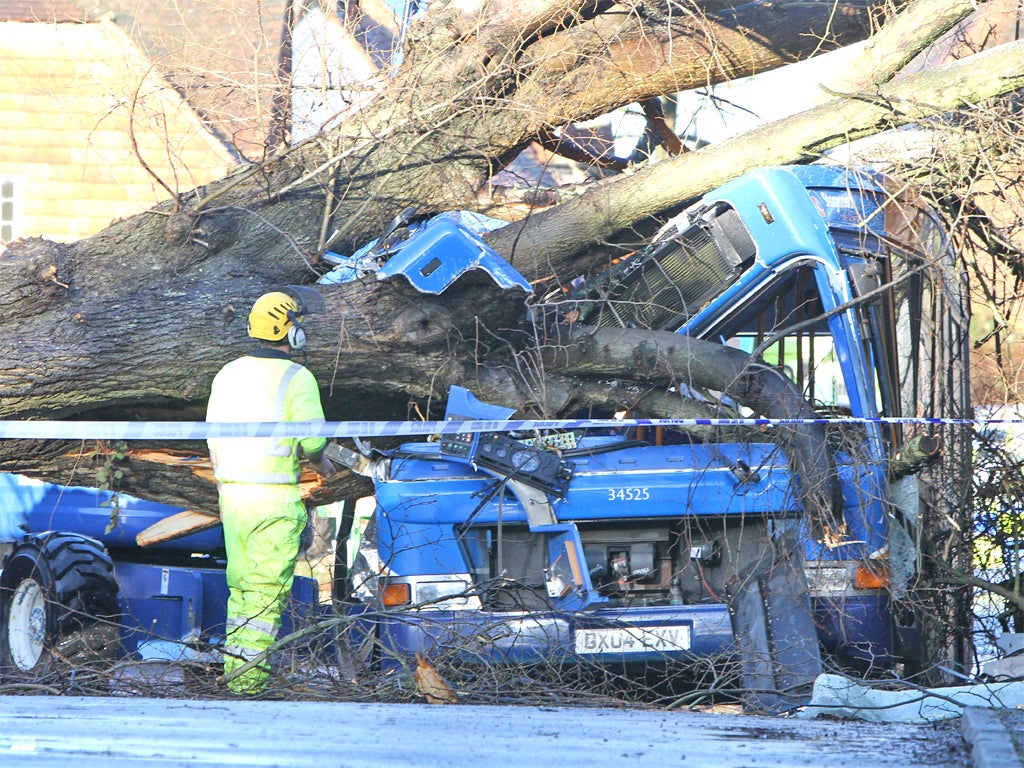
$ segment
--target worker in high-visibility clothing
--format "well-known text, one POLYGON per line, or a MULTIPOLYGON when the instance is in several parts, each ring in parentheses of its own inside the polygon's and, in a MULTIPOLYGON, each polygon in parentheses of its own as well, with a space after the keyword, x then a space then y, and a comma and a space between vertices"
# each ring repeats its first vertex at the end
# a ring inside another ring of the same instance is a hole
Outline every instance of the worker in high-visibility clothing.
MULTIPOLYGON (((276 639, 282 611, 291 590, 294 569, 307 517, 299 490, 300 450, 324 476, 330 476, 335 468, 323 456, 325 438, 269 438, 217 438, 208 440, 217 485, 227 556, 227 581, 229 590, 223 664, 229 690, 241 694, 256 694, 266 690, 269 674, 269 658, 254 667, 231 678, 231 673, 260 656, 276 639)), ((323 422, 324 416, 316 379, 308 369, 291 359, 290 351, 305 347, 305 332, 301 324, 305 303, 280 290, 262 295, 253 306, 248 319, 248 335, 259 342, 252 352, 225 365, 214 379, 207 412, 207 422, 323 422)))

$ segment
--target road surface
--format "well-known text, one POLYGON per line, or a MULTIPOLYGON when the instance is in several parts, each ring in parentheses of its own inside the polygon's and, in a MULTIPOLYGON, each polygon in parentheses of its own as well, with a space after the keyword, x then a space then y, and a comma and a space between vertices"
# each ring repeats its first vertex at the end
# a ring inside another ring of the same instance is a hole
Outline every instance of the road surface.
POLYGON ((64 768, 211 766, 351 768, 444 768, 501 766, 505 768, 596 768, 629 764, 649 768, 670 766, 728 768, 968 768, 969 758, 956 720, 933 725, 881 725, 851 721, 790 719, 736 714, 518 706, 289 702, 229 700, 195 700, 122 697, 0 696, 0 766, 7 768, 60 766, 64 768))

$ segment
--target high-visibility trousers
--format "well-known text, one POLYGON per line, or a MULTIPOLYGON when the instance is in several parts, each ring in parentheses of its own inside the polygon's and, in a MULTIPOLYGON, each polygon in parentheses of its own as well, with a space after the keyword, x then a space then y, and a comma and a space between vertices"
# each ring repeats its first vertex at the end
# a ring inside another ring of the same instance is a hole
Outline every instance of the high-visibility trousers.
MULTIPOLYGON (((306 512, 297 486, 223 483, 220 487, 220 505, 227 557, 227 582, 229 589, 224 657, 224 670, 226 676, 253 660, 272 645, 280 627, 281 613, 291 592, 295 565, 306 520, 306 512)), ((266 688, 270 666, 268 657, 254 667, 227 681, 230 691, 245 694, 260 693, 266 688)))

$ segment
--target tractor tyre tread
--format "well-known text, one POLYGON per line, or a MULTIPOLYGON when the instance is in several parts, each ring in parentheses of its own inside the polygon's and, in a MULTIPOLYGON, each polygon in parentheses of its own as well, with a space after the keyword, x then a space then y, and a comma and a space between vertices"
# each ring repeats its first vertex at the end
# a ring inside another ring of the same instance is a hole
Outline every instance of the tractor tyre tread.
POLYGON ((107 662, 115 658, 119 647, 119 620, 121 614, 113 562, 97 541, 75 534, 60 532, 27 535, 8 560, 3 585, 5 592, 13 591, 21 579, 36 578, 47 592, 47 610, 54 611, 54 619, 47 632, 45 654, 37 669, 27 674, 34 676, 59 668, 75 669, 107 662), (46 573, 42 573, 38 563, 43 563, 46 573))

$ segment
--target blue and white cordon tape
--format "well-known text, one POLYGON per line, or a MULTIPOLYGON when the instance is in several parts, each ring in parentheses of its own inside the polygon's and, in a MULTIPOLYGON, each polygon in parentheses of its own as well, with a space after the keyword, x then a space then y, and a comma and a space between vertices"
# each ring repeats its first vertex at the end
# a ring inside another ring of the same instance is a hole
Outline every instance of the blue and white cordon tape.
POLYGON ((369 438, 464 433, 553 430, 620 429, 625 427, 764 426, 828 424, 898 423, 936 425, 1024 424, 1023 420, 974 419, 877 417, 873 418, 774 419, 762 418, 669 419, 458 420, 444 421, 338 421, 316 422, 201 422, 181 421, 151 422, 102 421, 0 420, 0 439, 128 440, 165 441, 234 437, 282 437, 369 438))

